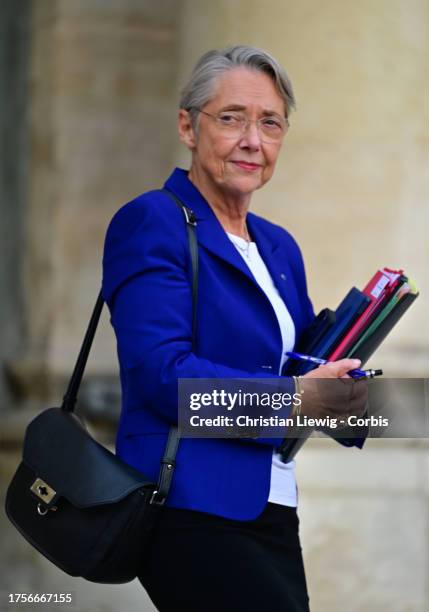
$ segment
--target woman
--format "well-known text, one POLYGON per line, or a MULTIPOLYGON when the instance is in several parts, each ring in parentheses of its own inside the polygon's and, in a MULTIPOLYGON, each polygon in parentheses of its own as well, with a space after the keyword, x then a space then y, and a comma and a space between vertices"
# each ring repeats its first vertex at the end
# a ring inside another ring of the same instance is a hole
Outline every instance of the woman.
MULTIPOLYGON (((183 215, 173 199, 163 191, 147 192, 121 208, 111 221, 105 240, 103 293, 117 338, 123 399, 123 405, 117 440, 117 454, 156 481, 170 426, 177 423, 177 382, 179 378, 281 377, 285 351, 293 349, 296 340, 313 319, 300 250, 289 232, 249 212, 252 194, 271 178, 288 126, 294 100, 291 84, 283 68, 266 52, 245 45, 207 53, 198 62, 182 94, 178 122, 179 137, 193 155, 190 171, 175 169, 164 187, 195 212, 197 223, 199 274, 196 344, 192 347, 192 269, 183 215)), ((257 437, 244 439, 180 439, 171 489, 163 507, 159 509, 148 558, 139 577, 158 609, 197 611, 228 610, 301 611, 309 609, 299 536, 294 462, 282 463, 276 450, 281 439, 257 437)), ((340 378, 360 362, 346 359, 321 367, 302 378, 302 413, 312 416, 362 414, 366 400, 366 385, 357 383, 337 400, 316 395, 307 385, 310 378, 340 378)), ((362 447, 363 439, 346 443, 362 447)), ((285 379, 293 393, 294 379, 285 379)))

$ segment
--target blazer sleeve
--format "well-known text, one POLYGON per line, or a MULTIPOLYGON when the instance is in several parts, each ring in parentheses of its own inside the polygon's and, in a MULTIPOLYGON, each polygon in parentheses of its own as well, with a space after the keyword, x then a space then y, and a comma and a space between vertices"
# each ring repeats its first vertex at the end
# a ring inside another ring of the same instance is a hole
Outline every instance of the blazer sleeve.
MULTIPOLYGON (((123 392, 131 395, 136 406, 142 405, 160 415, 170 424, 177 424, 178 378, 282 378, 281 391, 294 393, 293 379, 262 372, 250 372, 232 368, 197 356, 192 351, 192 296, 191 263, 184 217, 176 204, 162 194, 155 197, 149 193, 125 205, 115 214, 107 230, 104 248, 102 293, 111 314, 110 320, 116 334, 118 357, 126 387, 123 392)), ((278 446, 282 440, 277 437, 239 438, 243 441, 278 446)), ((273 413, 266 407, 267 416, 273 413)))

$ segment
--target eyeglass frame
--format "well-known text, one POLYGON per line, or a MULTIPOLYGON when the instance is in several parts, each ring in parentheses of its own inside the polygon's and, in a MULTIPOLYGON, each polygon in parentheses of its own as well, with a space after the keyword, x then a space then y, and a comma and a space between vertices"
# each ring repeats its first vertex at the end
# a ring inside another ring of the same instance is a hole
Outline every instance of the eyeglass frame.
MULTIPOLYGON (((285 127, 280 139, 278 140, 271 140, 268 142, 264 141, 261 137, 260 128, 262 120, 268 117, 252 120, 245 116, 244 120, 241 124, 241 134, 245 134, 248 128, 251 123, 256 123, 258 132, 260 136, 262 142, 266 142, 266 144, 275 144, 276 142, 280 142, 282 138, 286 135, 290 127, 290 123, 288 117, 281 117, 285 122, 285 127)), ((218 115, 214 115, 203 110, 197 107, 190 107, 186 110, 195 110, 210 117, 214 119, 219 126, 219 114, 222 112, 227 112, 229 110, 220 111, 218 115)), ((236 110, 232 110, 228 112, 240 112, 236 110)), ((228 127, 225 125, 221 126, 222 127, 228 127)))

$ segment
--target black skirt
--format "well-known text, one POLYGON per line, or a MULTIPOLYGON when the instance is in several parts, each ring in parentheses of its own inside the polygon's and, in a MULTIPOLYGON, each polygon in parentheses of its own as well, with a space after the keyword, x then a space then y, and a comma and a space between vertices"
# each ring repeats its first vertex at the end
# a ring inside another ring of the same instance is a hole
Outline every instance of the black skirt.
POLYGON ((261 515, 250 521, 235 520, 195 511, 165 507, 160 508, 144 565, 138 577, 158 610, 162 612, 178 612, 184 610, 188 612, 308 612, 309 604, 299 534, 299 520, 295 508, 271 503, 267 503, 261 515))

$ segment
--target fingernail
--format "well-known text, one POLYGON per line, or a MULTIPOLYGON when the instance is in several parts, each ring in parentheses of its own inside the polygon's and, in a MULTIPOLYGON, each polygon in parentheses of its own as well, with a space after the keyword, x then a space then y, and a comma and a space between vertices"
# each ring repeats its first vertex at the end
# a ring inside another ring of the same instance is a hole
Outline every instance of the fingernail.
POLYGON ((357 359, 353 359, 353 367, 357 367, 356 368, 360 366, 361 364, 361 360, 357 359))

